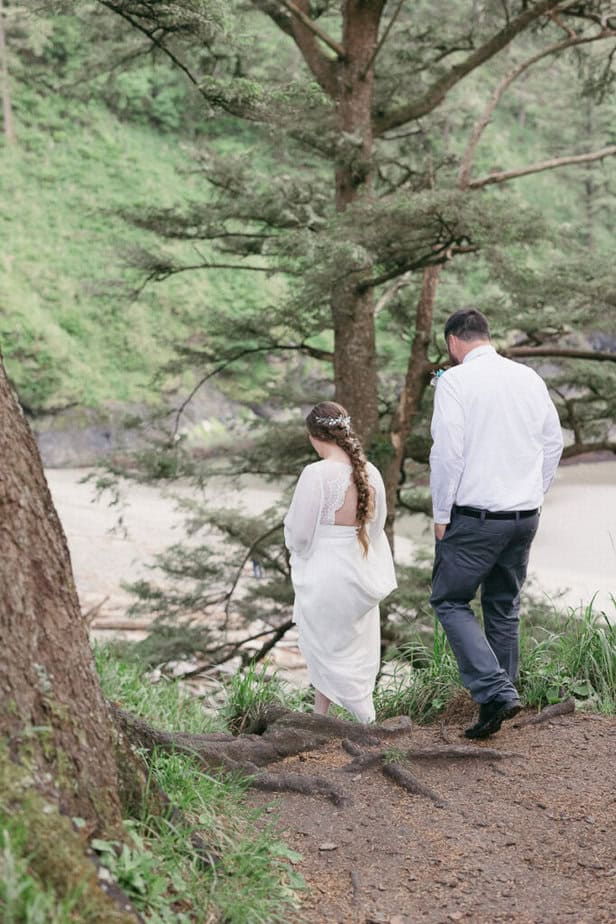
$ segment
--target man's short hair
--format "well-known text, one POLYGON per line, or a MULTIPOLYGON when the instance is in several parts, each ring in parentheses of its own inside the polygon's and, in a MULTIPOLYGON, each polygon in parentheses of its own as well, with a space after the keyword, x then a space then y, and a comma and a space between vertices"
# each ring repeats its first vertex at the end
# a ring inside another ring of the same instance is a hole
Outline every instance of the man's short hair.
POLYGON ((445 341, 449 335, 453 335, 464 341, 483 340, 490 339, 489 323, 486 318, 479 310, 471 308, 465 308, 455 312, 450 316, 446 322, 444 330, 445 341))

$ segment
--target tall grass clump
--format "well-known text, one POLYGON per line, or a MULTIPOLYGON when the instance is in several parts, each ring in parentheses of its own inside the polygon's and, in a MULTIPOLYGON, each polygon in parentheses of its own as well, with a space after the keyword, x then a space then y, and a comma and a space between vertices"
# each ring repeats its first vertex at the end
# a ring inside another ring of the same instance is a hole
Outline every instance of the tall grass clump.
POLYGON ((218 718, 206 712, 200 700, 186 691, 179 681, 162 675, 156 682, 149 679, 143 664, 129 656, 124 656, 119 647, 109 644, 95 646, 94 653, 102 689, 106 697, 128 711, 140 716, 161 728, 189 733, 204 733, 224 730, 224 726, 218 718))
POLYGON ((538 642, 523 635, 521 649, 520 688, 522 695, 527 705, 539 707, 556 702, 570 695, 601 712, 612 713, 616 711, 616 623, 609 620, 605 614, 595 612, 592 602, 581 612, 571 609, 558 631, 549 631, 538 642))
POLYGON ((225 700, 219 715, 233 734, 249 733, 259 733, 265 729, 265 711, 270 704, 276 703, 296 711, 303 711, 307 708, 305 692, 294 690, 279 677, 275 672, 269 676, 267 663, 258 668, 252 661, 246 669, 235 674, 224 688, 225 700))
POLYGON ((377 686, 374 697, 377 719, 381 720, 398 715, 407 715, 421 723, 428 723, 440 712, 460 689, 458 669, 453 653, 448 645, 444 631, 436 620, 432 645, 427 645, 421 641, 410 643, 397 651, 392 660, 394 666, 391 673, 384 673, 377 686))
MULTIPOLYGON (((522 620, 519 690, 524 704, 538 709, 573 695, 581 706, 605 713, 616 713, 616 624, 603 613, 596 613, 592 602, 582 611, 570 609, 564 617, 551 608, 541 614, 541 607, 535 606, 532 620, 522 620)), ((434 637, 431 646, 419 641, 398 649, 392 657, 393 669, 385 669, 375 692, 375 705, 378 719, 404 714, 421 723, 428 723, 438 715, 461 688, 456 662, 441 626, 435 621, 434 637)))

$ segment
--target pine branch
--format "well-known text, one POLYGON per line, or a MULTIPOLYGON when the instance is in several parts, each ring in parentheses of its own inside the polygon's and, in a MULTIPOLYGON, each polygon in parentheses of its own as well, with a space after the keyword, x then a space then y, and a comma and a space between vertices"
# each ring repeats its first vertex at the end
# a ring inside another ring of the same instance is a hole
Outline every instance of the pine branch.
POLYGON ((592 162, 616 155, 616 146, 610 146, 597 151, 579 155, 574 155, 552 159, 512 170, 493 173, 485 177, 470 181, 467 188, 474 189, 484 188, 489 185, 506 182, 509 180, 533 174, 566 166, 592 162))
POLYGON ((234 363, 247 356, 265 352, 286 351, 303 352, 315 359, 333 361, 333 354, 327 351, 312 347, 304 343, 296 344, 280 344, 275 342, 259 346, 243 349, 219 363, 198 381, 189 394, 177 409, 172 437, 173 442, 177 439, 180 421, 184 412, 197 393, 207 381, 219 374, 234 363))
POLYGON ((386 113, 375 118, 375 135, 379 136, 390 130, 422 117, 437 108, 451 89, 465 77, 509 45, 514 39, 534 22, 550 10, 561 11, 572 5, 575 0, 562 4, 554 3, 554 0, 540 0, 542 1, 526 9, 517 17, 511 20, 498 32, 460 63, 455 65, 432 84, 420 99, 407 104, 390 113, 386 113))
POLYGON ((138 31, 147 37, 149 41, 171 60, 174 65, 185 74, 188 79, 198 90, 203 95, 203 91, 197 79, 190 70, 156 35, 156 29, 152 30, 148 29, 144 26, 133 16, 127 11, 122 9, 120 5, 109 0, 97 0, 98 3, 109 10, 122 18, 138 31))
POLYGON ((244 567, 253 556, 254 552, 260 543, 282 528, 283 522, 279 521, 272 527, 262 534, 251 544, 237 568, 235 576, 227 593, 227 598, 224 611, 225 615, 224 629, 227 629, 232 599, 242 574, 244 567))
POLYGON ((449 262, 455 255, 465 253, 475 253, 479 251, 479 246, 470 244, 466 245, 449 242, 413 261, 386 272, 379 276, 361 281, 357 288, 361 292, 379 286, 406 273, 449 262))
POLYGON ((368 62, 364 68, 361 75, 362 79, 364 79, 374 64, 378 55, 386 42, 391 30, 397 19, 401 11, 405 0, 399 0, 399 4, 387 25, 380 40, 374 50, 368 62))
POLYGON ((376 317, 392 300, 393 300, 401 289, 409 285, 412 280, 412 273, 408 271, 398 278, 395 281, 380 297, 376 303, 374 313, 376 317))
POLYGON ((616 352, 608 352, 545 346, 538 347, 513 347, 508 349, 500 350, 501 354, 509 358, 525 357, 529 358, 536 357, 550 357, 567 358, 598 361, 607 361, 616 362, 616 352))
MULTIPOLYGON (((149 272, 135 289, 133 295, 136 299, 151 282, 162 282, 171 277, 181 273, 199 270, 222 269, 238 270, 271 274, 273 271, 271 267, 263 267, 250 264, 245 264, 214 262, 206 262, 197 264, 190 264, 179 266, 164 266, 157 267, 149 272)), ((277 267, 276 273, 294 276, 301 275, 297 272, 277 267)))
MULTIPOLYGON (((337 87, 335 68, 338 59, 345 57, 344 49, 328 36, 311 20, 306 11, 301 9, 294 3, 283 0, 252 0, 253 6, 267 14, 282 31, 294 40, 309 68, 324 91, 333 99, 336 95, 337 87), (332 41, 337 55, 336 60, 330 59, 323 54, 318 44, 318 38, 330 47, 332 41)), ((303 5, 305 0, 299 0, 303 5)))
POLYGON ((251 653, 245 652, 242 658, 245 667, 248 662, 257 663, 265 657, 294 625, 293 619, 289 619, 283 623, 275 630, 273 635, 257 652, 251 653))
POLYGON ((305 12, 300 9, 290 0, 278 0, 282 5, 322 42, 335 52, 339 59, 344 59, 346 56, 346 52, 343 46, 334 40, 309 17, 305 12))
POLYGON ((609 38, 616 37, 616 30, 606 30, 596 35, 590 36, 574 36, 560 42, 547 47, 540 52, 524 61, 508 73, 497 87, 485 108, 480 118, 475 124, 468 144, 463 156, 458 177, 458 188, 466 188, 469 184, 474 155, 479 142, 486 128, 490 123, 493 113, 505 92, 514 81, 529 68, 546 57, 559 52, 568 48, 609 38))

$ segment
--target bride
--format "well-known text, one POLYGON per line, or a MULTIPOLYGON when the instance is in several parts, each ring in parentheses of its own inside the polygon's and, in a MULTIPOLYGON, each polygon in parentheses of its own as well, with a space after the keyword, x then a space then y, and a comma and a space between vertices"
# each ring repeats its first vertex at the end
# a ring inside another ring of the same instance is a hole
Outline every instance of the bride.
POLYGON ((374 722, 375 714, 372 696, 380 661, 380 639, 379 602, 397 587, 390 547, 383 530, 386 516, 385 489, 379 472, 365 457, 345 409, 334 401, 316 404, 306 418, 309 440, 321 460, 305 467, 301 474, 285 521, 285 542, 291 554, 291 573, 295 593, 294 620, 298 627, 300 649, 307 662, 309 679, 315 690, 315 713, 326 715, 331 701, 347 709, 361 722, 374 722))

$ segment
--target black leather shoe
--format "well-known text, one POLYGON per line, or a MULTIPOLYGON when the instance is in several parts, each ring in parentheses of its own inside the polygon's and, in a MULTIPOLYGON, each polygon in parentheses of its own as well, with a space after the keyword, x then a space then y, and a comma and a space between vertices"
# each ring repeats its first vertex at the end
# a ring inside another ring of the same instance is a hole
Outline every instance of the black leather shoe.
POLYGON ((467 738, 476 739, 485 738, 499 730, 503 721, 510 719, 519 713, 521 709, 521 702, 517 699, 506 701, 494 699, 486 703, 480 705, 479 720, 476 724, 466 729, 464 733, 467 738))

